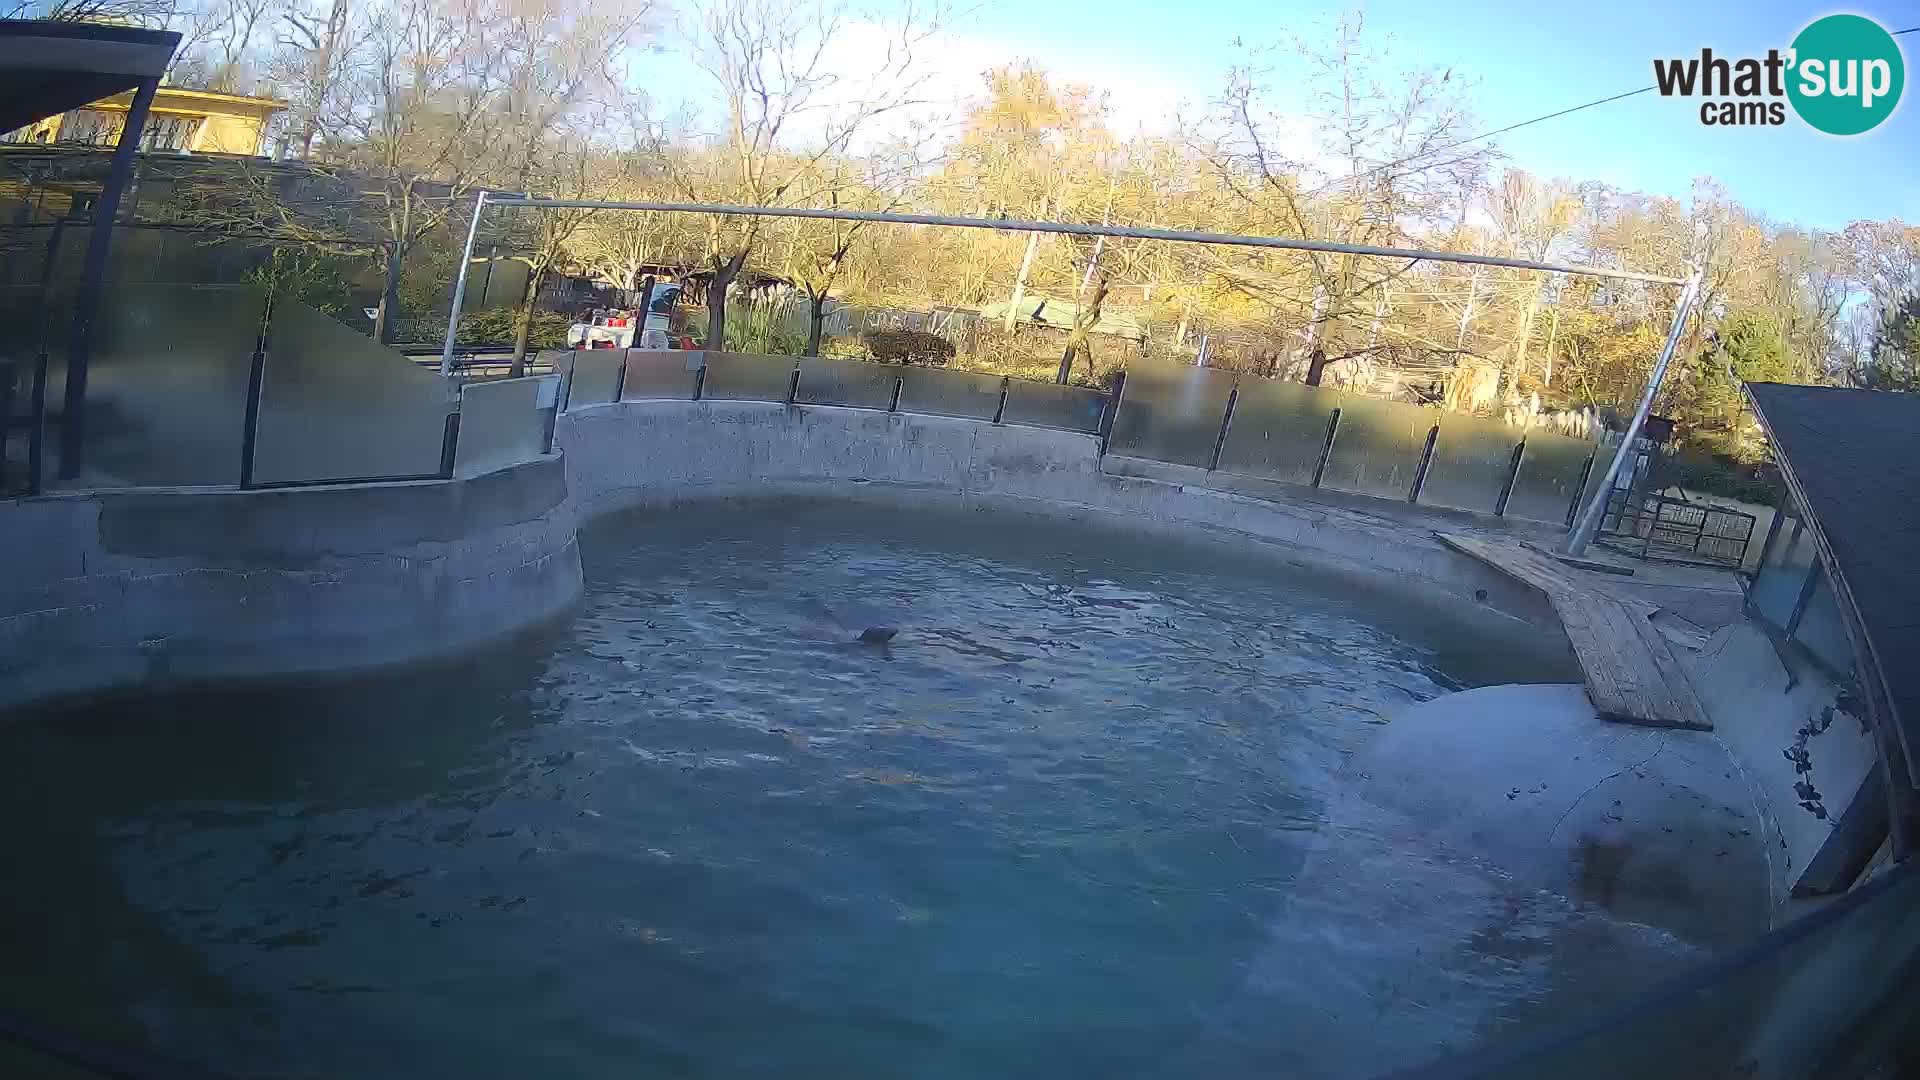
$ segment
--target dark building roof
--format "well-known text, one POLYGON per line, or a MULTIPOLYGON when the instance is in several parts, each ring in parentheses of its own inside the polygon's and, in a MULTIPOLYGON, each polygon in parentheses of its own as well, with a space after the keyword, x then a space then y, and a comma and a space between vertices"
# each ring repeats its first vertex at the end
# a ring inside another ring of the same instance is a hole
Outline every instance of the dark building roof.
POLYGON ((1745 387, 1793 493, 1803 508, 1859 653, 1862 679, 1878 679, 1911 774, 1920 754, 1920 395, 1752 382, 1745 387))
POLYGON ((58 21, 0 20, 0 133, 135 88, 140 82, 162 75, 180 40, 178 33, 119 26, 58 21))

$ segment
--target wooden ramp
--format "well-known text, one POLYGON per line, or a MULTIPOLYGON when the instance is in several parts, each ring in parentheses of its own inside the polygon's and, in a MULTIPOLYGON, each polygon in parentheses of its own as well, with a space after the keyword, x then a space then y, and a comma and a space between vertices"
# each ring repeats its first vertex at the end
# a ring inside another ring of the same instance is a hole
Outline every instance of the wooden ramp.
POLYGON ((1443 544, 1490 566, 1545 594, 1559 617, 1583 671, 1588 695, 1602 718, 1628 723, 1707 730, 1713 727, 1687 675, 1650 619, 1656 606, 1604 593, 1581 580, 1580 574, 1531 545, 1438 533, 1434 534, 1443 544))

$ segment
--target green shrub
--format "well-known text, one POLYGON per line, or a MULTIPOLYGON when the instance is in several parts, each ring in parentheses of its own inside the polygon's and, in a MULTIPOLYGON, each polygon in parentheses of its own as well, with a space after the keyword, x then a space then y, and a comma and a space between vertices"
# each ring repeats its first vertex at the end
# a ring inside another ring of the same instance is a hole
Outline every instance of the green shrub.
MULTIPOLYGON (((516 339, 518 311, 508 306, 465 314, 460 321, 456 335, 457 343, 470 346, 496 345, 509 347, 516 339)), ((529 350, 566 348, 567 331, 573 322, 569 317, 560 313, 540 311, 534 313, 529 338, 529 350)))
POLYGON ((1662 458, 1657 464, 1657 476, 1661 484, 1765 506, 1778 506, 1781 485, 1771 465, 1743 464, 1726 456, 1683 452, 1662 458))
POLYGON ((349 308, 351 290, 349 280, 353 266, 349 259, 321 251, 274 247, 260 263, 243 275, 244 282, 258 287, 277 299, 299 301, 325 314, 338 316, 349 308))

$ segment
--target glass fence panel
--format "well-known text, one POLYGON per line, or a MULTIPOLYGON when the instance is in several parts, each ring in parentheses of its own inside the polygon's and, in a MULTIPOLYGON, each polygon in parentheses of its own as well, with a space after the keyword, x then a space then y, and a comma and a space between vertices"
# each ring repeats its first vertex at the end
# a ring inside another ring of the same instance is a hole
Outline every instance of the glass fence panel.
MULTIPOLYGON (((1526 446, 1505 512, 1506 516, 1563 525, 1579 491, 1583 472, 1598 448, 1597 443, 1543 431, 1526 432, 1526 446)), ((1604 466, 1604 462, 1596 462, 1596 471, 1604 466)))
POLYGON ((1524 432, 1500 420, 1449 413, 1440 416, 1439 430, 1419 501, 1424 504, 1492 514, 1514 465, 1513 452, 1524 432))
POLYGON ((40 291, 36 286, 0 286, 0 362, 10 363, 24 371, 32 365, 42 338, 45 320, 41 312, 40 291))
MULTIPOLYGON (((82 458, 77 472, 56 481, 50 454, 48 485, 60 487, 234 485, 240 482, 245 413, 254 352, 265 312, 264 293, 246 286, 118 285, 100 296, 94 343, 89 362, 82 458)), ((49 412, 63 408, 65 371, 57 383, 50 380, 47 391, 49 412)), ((57 446, 57 428, 49 428, 49 447, 57 446)), ((64 462, 58 472, 72 471, 64 462)))
POLYGON ((466 384, 460 389, 460 421, 456 444, 455 475, 461 477, 474 476, 538 458, 548 451, 549 420, 558 398, 559 376, 541 376, 466 384))
POLYGON ((0 407, 6 410, 0 416, 0 495, 24 490, 28 484, 26 470, 32 413, 31 394, 34 367, 42 334, 43 319, 39 313, 39 290, 33 287, 0 285, 0 407))
MULTIPOLYGON (((268 256, 269 247, 254 240, 209 241, 209 233, 166 228, 142 227, 122 223, 114 228, 102 281, 118 283, 174 284, 235 284, 244 281, 246 273, 268 256)), ((58 291, 69 291, 80 278, 92 232, 91 225, 63 225, 52 276, 58 291)), ((31 278, 39 277, 39 262, 49 230, 34 229, 31 278)))
MULTIPOLYGON (((87 248, 90 242, 92 230, 91 226, 68 224, 62 228, 62 232, 49 275, 49 282, 56 293, 70 293, 81 276, 87 248)), ((109 257, 110 263, 113 250, 110 246, 109 257)))
POLYGON ((615 349, 573 350, 555 354, 556 361, 570 365, 571 372, 566 400, 568 410, 605 404, 613 401, 619 383, 621 366, 624 362, 624 351, 615 349))
POLYGON ((704 353, 705 375, 701 393, 702 399, 725 399, 785 402, 791 387, 795 361, 792 357, 709 351, 704 353))
MULTIPOLYGON (((1606 481, 1606 472, 1611 466, 1619 449, 1617 441, 1611 444, 1602 442, 1596 445, 1592 468, 1587 472, 1587 479, 1579 498, 1580 513, 1598 495, 1606 481)), ((1622 473, 1615 477, 1614 492, 1618 493, 1627 490, 1622 485, 1632 483, 1633 463, 1631 458, 1622 465, 1622 473)), ((1617 494, 1609 497, 1615 502, 1623 501, 1624 497, 1617 494)))
POLYGON ((902 382, 898 406, 900 411, 986 420, 994 420, 999 409, 1003 384, 1003 377, 908 366, 898 372, 902 382))
MULTIPOLYGON (((63 408, 67 350, 72 326, 71 297, 55 295, 42 300, 38 286, 6 291, 15 294, 18 306, 5 314, 7 333, 0 340, 0 360, 11 360, 16 366, 14 414, 18 422, 8 445, 9 474, 5 481, 9 490, 25 486, 31 428, 33 373, 42 344, 47 353, 46 400, 49 413, 57 415, 63 408)), ((55 469, 58 433, 57 419, 46 429, 43 450, 46 457, 43 469, 50 483, 55 469)))
POLYGON ((254 481, 263 484, 429 476, 440 474, 447 415, 457 406, 455 383, 298 302, 279 301, 272 314, 256 444, 254 481))
POLYGON ((625 371, 621 400, 692 400, 703 355, 698 351, 625 349, 625 371))
POLYGON ((44 252, 53 232, 52 228, 32 228, 17 226, 0 225, 0 290, 38 285, 42 277, 44 252))
POLYGON ((1411 1073, 1428 1080, 1578 1080, 1626 1077, 1784 1077, 1888 1075, 1883 1055, 1904 1036, 1913 1016, 1903 997, 1920 954, 1920 865, 1900 864, 1840 898, 1702 969, 1645 995, 1622 1012, 1523 1047, 1492 1046, 1458 1062, 1442 1061, 1411 1073))
POLYGON ((1759 616, 1783 631, 1791 617, 1808 574, 1817 557, 1812 537, 1796 510, 1783 512, 1780 528, 1749 590, 1748 600, 1759 616))
POLYGON ((846 406, 885 410, 892 406, 896 384, 903 370, 901 366, 879 364, 874 362, 816 357, 803 357, 798 360, 800 374, 794 401, 801 403, 846 406))
POLYGON ((1191 466, 1208 467, 1218 438, 1228 399, 1237 378, 1235 373, 1204 368, 1137 364, 1128 371, 1119 408, 1109 439, 1109 449, 1114 453, 1191 466))
POLYGON ((1012 378, 1009 383, 1005 408, 1001 418, 1003 423, 1045 427, 1088 433, 1098 433, 1110 394, 1090 388, 1012 378))
POLYGON ((1852 672, 1853 652, 1840 609, 1826 574, 1821 572, 1793 636, 1794 640, 1834 671, 1844 673, 1852 672))
POLYGON ((1425 446, 1426 438, 1438 415, 1435 409, 1348 394, 1343 398, 1341 419, 1323 476, 1322 486, 1336 490, 1404 500, 1408 496, 1425 446))
POLYGON ((1242 380, 1234 415, 1220 458, 1219 470, 1301 484, 1311 484, 1323 450, 1332 410, 1341 403, 1339 391, 1300 383, 1251 378, 1242 380))

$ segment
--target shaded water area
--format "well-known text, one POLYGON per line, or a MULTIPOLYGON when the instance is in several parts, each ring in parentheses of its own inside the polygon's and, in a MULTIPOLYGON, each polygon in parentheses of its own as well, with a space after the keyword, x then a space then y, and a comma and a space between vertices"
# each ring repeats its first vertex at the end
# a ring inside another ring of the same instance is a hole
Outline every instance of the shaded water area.
MULTIPOLYGON (((0 953, 9 959, 3 1001, 63 1026, 253 1076, 1155 1076, 1183 1068, 1218 1076, 1347 1077, 1471 1044, 1555 1000, 1580 973, 1500 941, 1467 963, 1453 940, 1411 941, 1430 868, 1369 856, 1345 860, 1373 871, 1301 891, 1317 852, 1394 849, 1328 817, 1344 762, 1402 708, 1466 686, 1569 678, 1557 648, 1528 626, 1464 621, 1377 589, 1219 543, 1141 538, 1003 513, 930 513, 840 503, 788 502, 639 512, 603 520, 583 538, 588 599, 570 624, 470 661, 357 682, 184 695, 17 718, 0 732, 0 953), (1328 1024, 1333 978, 1362 986, 1365 1009, 1397 993, 1369 963, 1407 952, 1464 971, 1461 1002, 1411 1023, 1328 1024), (855 640, 875 624, 899 629, 886 646, 855 640)), ((1688 948, 1650 932, 1589 961, 1643 977, 1687 958, 1688 948)))

